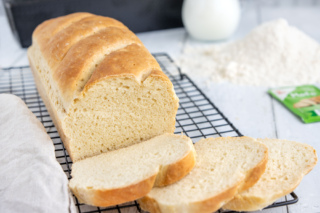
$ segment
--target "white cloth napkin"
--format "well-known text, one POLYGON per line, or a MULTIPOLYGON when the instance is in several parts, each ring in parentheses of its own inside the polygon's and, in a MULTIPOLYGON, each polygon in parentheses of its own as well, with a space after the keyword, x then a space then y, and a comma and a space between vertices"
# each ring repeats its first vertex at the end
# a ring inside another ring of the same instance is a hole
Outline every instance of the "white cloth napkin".
POLYGON ((22 212, 26 213, 30 212, 34 213, 39 212, 44 213, 55 212, 64 213, 77 212, 73 202, 72 196, 68 188, 68 180, 60 165, 56 160, 53 143, 42 125, 24 103, 21 99, 15 96, 1 93, 0 98, 0 213, 22 212))

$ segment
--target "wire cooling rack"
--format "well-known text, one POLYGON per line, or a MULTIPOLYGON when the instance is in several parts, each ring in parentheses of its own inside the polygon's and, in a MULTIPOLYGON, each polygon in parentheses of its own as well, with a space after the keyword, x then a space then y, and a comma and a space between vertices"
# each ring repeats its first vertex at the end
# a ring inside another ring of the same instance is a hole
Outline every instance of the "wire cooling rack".
MULTIPOLYGON (((191 138, 194 143, 204 137, 239 136, 243 136, 224 115, 220 111, 204 94, 186 74, 183 74, 168 55, 163 53, 153 54, 163 70, 173 83, 176 93, 180 100, 179 107, 176 118, 176 128, 175 133, 183 133, 191 138)), ((23 67, 14 67, 3 69, 0 73, 0 93, 10 93, 18 96, 26 103, 29 108, 43 124, 52 140, 54 144, 56 157, 58 161, 61 165, 68 178, 70 179, 72 161, 71 160, 48 113, 48 112, 38 93, 29 66, 23 67)), ((135 201, 107 208, 100 208, 81 204, 75 197, 75 204, 79 212, 83 213, 106 212, 114 212, 125 213, 142 212, 137 202, 135 201)), ((277 202, 268 207, 269 208, 289 205, 297 202, 298 198, 295 193, 291 193, 290 196, 283 197, 282 201, 277 202)))

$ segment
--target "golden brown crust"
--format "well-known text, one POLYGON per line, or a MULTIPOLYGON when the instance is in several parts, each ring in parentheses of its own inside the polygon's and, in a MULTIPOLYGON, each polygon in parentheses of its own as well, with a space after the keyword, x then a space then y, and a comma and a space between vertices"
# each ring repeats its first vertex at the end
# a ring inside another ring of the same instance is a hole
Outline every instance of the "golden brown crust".
POLYGON ((267 199, 262 197, 249 196, 238 194, 228 203, 223 207, 225 209, 237 211, 254 211, 261 210, 266 207, 270 205, 278 199, 290 193, 298 186, 302 179, 302 176, 301 179, 297 182, 295 186, 291 188, 280 193, 274 195, 269 199, 265 200, 267 199))
MULTIPOLYGON (((69 139, 65 134, 62 127, 62 123, 55 108, 51 106, 53 105, 52 104, 49 99, 45 91, 45 89, 40 78, 38 71, 34 66, 32 59, 29 57, 28 57, 31 70, 33 74, 34 80, 36 84, 37 89, 43 101, 58 132, 64 144, 65 148, 66 148, 71 159, 72 160, 73 159, 72 152, 70 149, 69 143, 69 139)), ((31 49, 27 50, 30 51, 31 49)))
POLYGON ((159 187, 169 185, 176 182, 184 177, 192 170, 195 165, 196 161, 196 154, 194 150, 191 150, 185 157, 181 159, 177 162, 173 164, 171 164, 161 168, 161 170, 157 176, 156 183, 155 181, 155 186, 159 187))
POLYGON ((144 196, 151 191, 151 189, 155 186, 156 180, 159 180, 158 175, 162 176, 160 183, 163 186, 176 182, 181 179, 191 171, 195 164, 195 150, 190 150, 185 157, 178 161, 168 166, 164 167, 160 167, 158 173, 151 176, 140 182, 126 187, 109 190, 82 189, 76 188, 71 188, 72 191, 77 197, 82 202, 92 205, 96 206, 105 207, 119 204, 135 200, 140 198, 144 196), (177 167, 183 167, 181 169, 177 167))
POLYGON ((203 201, 197 202, 190 205, 191 212, 197 213, 201 212, 204 213, 208 212, 209 213, 217 211, 223 205, 227 202, 231 200, 233 198, 237 191, 240 183, 237 183, 237 184, 231 187, 227 190, 221 193, 216 196, 203 201))
POLYGON ((143 45, 139 39, 129 30, 125 28, 108 27, 78 42, 70 48, 66 55, 59 65, 54 73, 53 78, 58 82, 65 100, 66 99, 71 101, 73 96, 75 92, 79 92, 82 90, 85 83, 88 79, 85 79, 85 75, 91 76, 90 69, 95 68, 98 63, 110 52, 128 45, 135 43, 139 45, 143 45), (77 88, 80 84, 81 88, 77 88))
POLYGON ((137 44, 131 44, 131 45, 113 52, 106 56, 106 57, 98 66, 88 82, 87 81, 86 88, 87 88, 93 85, 98 81, 105 78, 110 77, 114 77, 124 76, 133 77, 140 83, 146 79, 149 76, 153 70, 161 70, 160 66, 154 58, 145 47, 141 46, 137 44))
POLYGON ((239 194, 237 194, 233 199, 224 206, 223 205, 223 209, 233 210, 238 211, 250 211, 254 209, 256 209, 258 210, 263 208, 262 204, 264 203, 264 199, 263 199, 259 197, 250 197, 242 196, 239 194))
POLYGON ((264 173, 267 167, 268 157, 268 149, 266 149, 265 154, 265 156, 263 160, 254 168, 250 171, 248 173, 246 177, 246 179, 238 190, 238 194, 239 193, 248 189, 254 185, 254 184, 258 182, 260 178, 264 173))
POLYGON ((171 82, 164 72, 160 70, 152 70, 151 74, 150 75, 150 76, 155 77, 159 77, 163 79, 165 79, 169 82, 170 82, 171 85, 171 82))
MULTIPOLYGON (((202 201, 191 203, 190 203, 186 206, 179 207, 175 206, 166 206, 165 209, 170 209, 170 213, 176 213, 185 212, 187 207, 189 213, 209 213, 214 212, 220 208, 225 202, 227 202, 232 199, 235 193, 236 193, 240 183, 237 183, 237 184, 231 187, 227 190, 215 196, 202 201)), ((151 213, 164 213, 166 212, 161 210, 161 204, 159 204, 156 200, 152 198, 147 195, 147 196, 144 197, 138 200, 140 206, 143 210, 148 211, 151 213)))
POLYGON ((48 41, 57 33, 63 29, 67 28, 69 26, 75 22, 76 22, 86 17, 92 16, 93 15, 89 13, 85 13, 81 12, 82 13, 75 13, 61 17, 50 19, 44 22, 38 26, 35 30, 33 34, 33 39, 36 39, 43 48, 46 46, 48 41))
POLYGON ((79 41, 99 31, 108 27, 113 27, 126 28, 122 23, 114 19, 106 17, 98 16, 90 16, 83 18, 78 21, 73 23, 66 28, 56 33, 48 42, 48 43, 41 47, 43 53, 45 58, 48 62, 48 63, 54 70, 72 46, 79 41))
POLYGON ((158 203, 155 199, 152 198, 147 195, 142 198, 138 200, 138 202, 142 210, 147 211, 151 213, 161 213, 160 207, 158 203))
MULTIPOLYGON (((93 195, 92 198, 91 202, 87 204, 103 207, 111 206, 135 200, 136 199, 142 197, 149 192, 152 188, 154 184, 156 176, 156 174, 138 183, 122 188, 115 189, 109 190, 92 190, 93 195)), ((75 190, 74 193, 77 197, 80 197, 75 190)))

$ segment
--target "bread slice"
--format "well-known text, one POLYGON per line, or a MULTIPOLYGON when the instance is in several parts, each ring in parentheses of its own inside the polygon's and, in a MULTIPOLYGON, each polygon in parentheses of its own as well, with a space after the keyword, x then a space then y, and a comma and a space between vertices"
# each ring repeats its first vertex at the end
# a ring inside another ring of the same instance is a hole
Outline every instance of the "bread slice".
POLYGON ((232 199, 237 192, 252 186, 257 181, 264 171, 266 166, 268 153, 267 147, 252 138, 246 137, 223 137, 219 138, 210 138, 201 140, 195 144, 195 149, 197 153, 197 162, 195 167, 187 176, 176 183, 165 187, 153 188, 149 194, 138 201, 143 209, 152 213, 178 213, 182 212, 187 213, 214 212, 227 202, 232 199))
POLYGON ((317 157, 315 149, 308 145, 296 142, 286 140, 270 139, 259 139, 259 141, 265 144, 269 149, 269 159, 266 171, 255 185, 247 190, 235 196, 233 200, 226 204, 223 208, 231 210, 242 211, 250 211, 261 210, 283 196, 291 192, 298 186, 304 175, 311 171, 317 162, 317 157))
POLYGON ((173 133, 175 128, 175 117, 178 107, 178 100, 170 80, 162 71, 156 60, 144 46, 135 34, 120 22, 111 18, 99 16, 87 13, 77 13, 49 20, 39 25, 34 32, 32 45, 28 50, 29 62, 40 94, 72 160, 76 161, 105 152, 129 146, 165 133, 173 133))
POLYGON ((164 186, 176 182, 188 174, 195 164, 195 154, 194 147, 191 140, 186 136, 170 134, 165 134, 147 141, 128 147, 102 154, 76 162, 72 166, 72 178, 70 181, 69 186, 77 198, 82 202, 91 205, 104 207, 118 204, 134 200, 140 198, 148 193, 153 186, 164 186))

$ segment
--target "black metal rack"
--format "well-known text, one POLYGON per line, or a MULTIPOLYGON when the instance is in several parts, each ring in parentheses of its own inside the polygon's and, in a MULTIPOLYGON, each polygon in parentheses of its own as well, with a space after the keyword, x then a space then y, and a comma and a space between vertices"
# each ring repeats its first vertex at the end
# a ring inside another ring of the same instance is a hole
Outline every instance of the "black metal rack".
MULTIPOLYGON (((176 128, 175 133, 183 133, 191 138, 194 143, 204 137, 239 136, 243 136, 221 112, 204 94, 186 74, 183 74, 168 55, 163 53, 153 54, 163 70, 173 83, 176 93, 180 100, 180 104, 176 118, 176 128)), ((71 168, 72 162, 65 148, 42 100, 38 93, 29 66, 17 67, 6 68, 0 71, 0 93, 10 93, 19 96, 26 103, 29 108, 43 124, 54 143, 56 158, 61 165, 68 178, 70 178, 71 168)), ((79 212, 128 212, 143 212, 136 201, 106 208, 95 207, 82 204, 81 205, 75 197, 75 203, 79 212)), ((290 195, 285 197, 285 201, 275 203, 266 208, 270 208, 289 205, 298 202, 298 197, 293 191, 290 195)))

